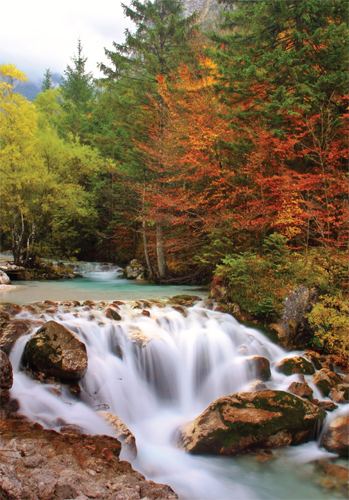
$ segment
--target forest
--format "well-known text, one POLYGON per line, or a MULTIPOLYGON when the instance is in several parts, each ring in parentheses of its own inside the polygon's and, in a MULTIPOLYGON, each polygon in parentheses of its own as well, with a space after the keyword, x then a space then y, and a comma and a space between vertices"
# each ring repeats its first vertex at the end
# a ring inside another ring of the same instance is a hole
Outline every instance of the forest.
POLYGON ((309 318, 310 325, 320 326, 313 340, 315 347, 346 354, 346 332, 349 325, 348 272, 348 3, 340 0, 241 1, 223 0, 221 14, 215 27, 203 29, 195 14, 185 18, 180 0, 133 1, 123 11, 134 22, 134 30, 127 31, 124 43, 105 50, 110 64, 99 64, 104 77, 96 80, 85 68, 88 55, 83 54, 83 41, 78 40, 77 51, 66 68, 60 85, 53 87, 50 70, 46 70, 42 91, 31 103, 15 90, 27 77, 11 63, 0 66, 1 158, 1 249, 12 250, 15 264, 29 266, 34 257, 113 262, 123 266, 135 257, 146 266, 148 278, 156 283, 224 284, 231 300, 256 317, 279 318, 288 289, 300 284, 316 288, 320 297, 309 318))

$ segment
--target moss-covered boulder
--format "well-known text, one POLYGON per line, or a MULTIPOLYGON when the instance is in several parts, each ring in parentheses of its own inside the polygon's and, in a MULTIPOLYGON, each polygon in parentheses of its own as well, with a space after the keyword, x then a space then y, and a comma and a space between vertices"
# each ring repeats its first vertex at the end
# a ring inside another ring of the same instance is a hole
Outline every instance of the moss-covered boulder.
POLYGON ((32 367, 43 373, 67 380, 80 380, 85 374, 88 364, 85 344, 75 337, 71 332, 61 325, 53 321, 49 321, 39 329, 33 337, 27 342, 24 353, 24 359, 32 367))
POLYGON ((300 444, 316 438, 316 433, 326 415, 325 411, 309 402, 283 391, 263 390, 256 392, 244 392, 220 398, 215 401, 195 420, 182 427, 180 431, 180 444, 189 452, 196 454, 208 454, 233 456, 243 451, 259 448, 275 448, 283 446, 300 444))
POLYGON ((342 378, 339 375, 327 368, 323 368, 314 375, 314 383, 324 396, 328 396, 333 387, 342 382, 342 378))
POLYGON ((265 381, 269 380, 271 376, 270 367, 270 363, 268 359, 262 356, 256 355, 250 356, 245 358, 244 363, 248 371, 252 376, 252 377, 260 380, 265 381))
POLYGON ((345 416, 341 416, 332 421, 328 429, 326 430, 322 439, 322 446, 327 450, 333 453, 338 454, 343 457, 349 457, 349 415, 345 416))
POLYGON ((275 367, 276 371, 280 372, 286 375, 291 375, 297 373, 307 375, 311 375, 315 373, 315 369, 311 362, 300 356, 296 356, 291 358, 286 358, 280 361, 275 367))

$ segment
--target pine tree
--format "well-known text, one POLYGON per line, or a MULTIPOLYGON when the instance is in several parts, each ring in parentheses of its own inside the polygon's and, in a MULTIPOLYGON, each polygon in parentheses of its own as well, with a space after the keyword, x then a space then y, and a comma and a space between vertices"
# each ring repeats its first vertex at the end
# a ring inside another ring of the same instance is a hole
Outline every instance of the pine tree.
POLYGON ((50 70, 50 68, 47 68, 45 72, 42 85, 42 92, 44 92, 53 88, 52 78, 52 74, 50 70))

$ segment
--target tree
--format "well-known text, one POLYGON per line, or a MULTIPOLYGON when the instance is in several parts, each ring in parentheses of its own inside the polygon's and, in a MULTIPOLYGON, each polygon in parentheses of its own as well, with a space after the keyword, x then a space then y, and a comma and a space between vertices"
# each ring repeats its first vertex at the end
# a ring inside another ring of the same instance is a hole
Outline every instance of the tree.
MULTIPOLYGON (((113 64, 114 69, 101 64, 100 67, 105 74, 119 86, 128 85, 132 88, 135 101, 135 113, 139 114, 142 109, 144 114, 152 117, 161 134, 164 126, 162 98, 157 89, 157 75, 169 75, 171 71, 175 69, 181 59, 188 56, 186 42, 193 29, 194 16, 184 19, 182 13, 182 4, 176 0, 156 0, 154 3, 148 0, 141 2, 134 0, 129 7, 124 5, 124 12, 136 25, 136 31, 133 35, 128 29, 126 33, 126 40, 124 44, 114 44, 115 51, 106 50, 106 54, 113 64)), ((163 232, 165 223, 163 214, 159 207, 156 217, 156 244, 159 275, 161 279, 167 275, 163 232)), ((140 211, 142 215, 143 241, 146 242, 146 233, 145 210, 149 179, 156 173, 144 168, 144 164, 140 163, 139 168, 143 180, 140 185, 142 193, 140 197, 141 203, 140 211)), ((143 133, 142 141, 147 133, 145 125, 147 117, 142 127, 136 134, 134 138, 137 142, 141 136, 139 132, 143 133)), ((158 176, 154 183, 152 178, 152 184, 159 192, 162 188, 162 180, 158 176)), ((147 256, 147 249, 145 246, 146 261, 150 262, 147 256)), ((150 274, 152 268, 148 265, 150 274)))
POLYGON ((83 56, 83 47, 80 39, 78 39, 77 54, 72 57, 73 66, 68 65, 64 71, 64 76, 60 84, 60 94, 62 102, 62 106, 66 114, 65 118, 62 124, 64 126, 63 133, 66 137, 69 132, 77 136, 83 141, 87 140, 87 133, 90 122, 89 120, 92 107, 92 103, 94 96, 93 76, 91 72, 86 73, 85 67, 87 58, 83 56))
POLYGON ((52 78, 52 74, 50 70, 50 68, 47 68, 45 72, 42 85, 42 92, 44 92, 51 89, 53 87, 52 78))

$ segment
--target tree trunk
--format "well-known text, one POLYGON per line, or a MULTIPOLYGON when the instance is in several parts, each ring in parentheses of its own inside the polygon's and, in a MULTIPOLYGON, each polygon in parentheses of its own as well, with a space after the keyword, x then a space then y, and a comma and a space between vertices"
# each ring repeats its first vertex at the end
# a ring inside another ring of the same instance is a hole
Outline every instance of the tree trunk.
POLYGON ((24 232, 24 221, 23 214, 20 214, 21 220, 21 233, 19 234, 17 226, 17 218, 19 211, 17 207, 13 207, 13 216, 12 239, 12 247, 14 262, 15 265, 20 265, 21 263, 20 261, 21 245, 24 232))
POLYGON ((166 262, 164 248, 163 233, 163 229, 162 220, 158 218, 156 225, 157 250, 158 267, 159 271, 159 275, 160 279, 164 279, 166 276, 166 262))
POLYGON ((143 213, 142 220, 142 230, 143 240, 144 250, 148 271, 151 279, 154 279, 154 273, 150 259, 147 247, 146 225, 145 218, 144 214, 143 213))

